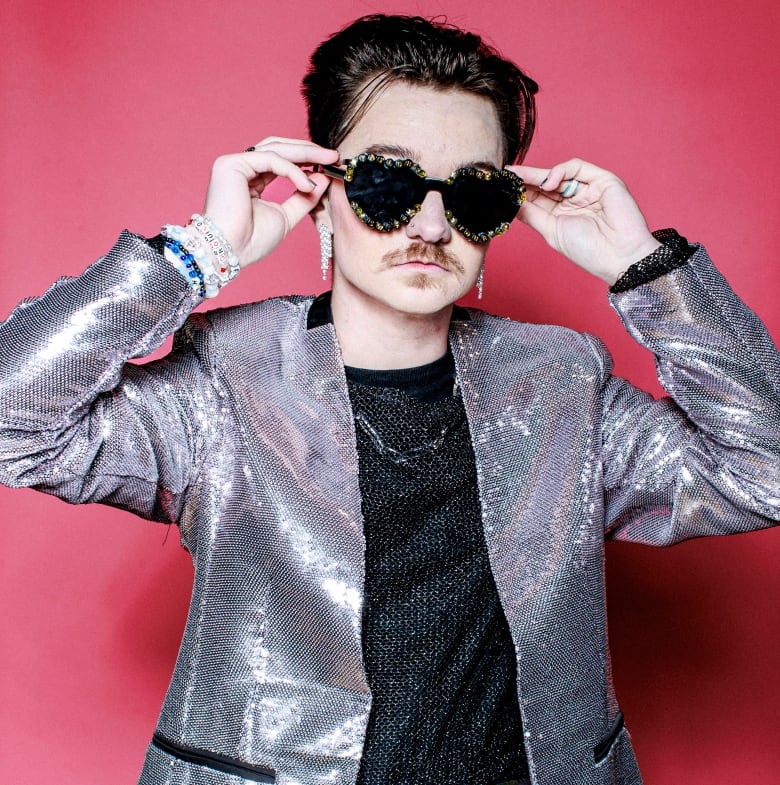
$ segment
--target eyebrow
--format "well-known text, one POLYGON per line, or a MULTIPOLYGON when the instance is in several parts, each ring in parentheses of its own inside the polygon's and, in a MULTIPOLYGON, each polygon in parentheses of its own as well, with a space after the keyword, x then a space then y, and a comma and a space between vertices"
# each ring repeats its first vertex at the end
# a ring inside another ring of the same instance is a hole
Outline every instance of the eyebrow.
MULTIPOLYGON (((410 159, 414 161, 419 161, 419 154, 412 150, 403 146, 378 143, 368 147, 364 152, 386 156, 391 158, 406 159, 410 159)), ((502 168, 493 162, 481 160, 475 160, 462 163, 454 168, 455 170, 463 168, 472 168, 489 170, 502 168)))
POLYGON ((401 146, 380 143, 369 146, 364 152, 383 155, 394 158, 417 160, 417 154, 408 148, 401 146))

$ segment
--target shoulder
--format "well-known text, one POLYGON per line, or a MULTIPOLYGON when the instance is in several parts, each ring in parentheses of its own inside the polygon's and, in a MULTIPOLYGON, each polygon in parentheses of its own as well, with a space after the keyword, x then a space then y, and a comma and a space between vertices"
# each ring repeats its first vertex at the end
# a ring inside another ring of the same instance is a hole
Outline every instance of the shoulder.
POLYGON ((477 309, 467 309, 469 319, 454 323, 455 335, 470 336, 470 340, 476 341, 495 352, 499 350, 508 357, 522 357, 524 361, 535 360, 540 364, 576 364, 597 367, 602 375, 610 374, 612 367, 612 357, 602 342, 598 337, 562 326, 556 325, 527 323, 500 316, 493 315, 477 309))
POLYGON ((210 310, 204 314, 214 329, 223 330, 241 328, 245 325, 261 325, 269 322, 296 325, 305 320, 306 314, 310 305, 314 298, 312 296, 288 295, 240 305, 210 310))
POLYGON ((175 345, 189 344, 198 351, 245 352, 254 348, 267 349, 269 345, 282 343, 298 330, 305 330, 307 312, 314 298, 310 296, 290 295, 192 314, 178 332, 175 339, 175 345))

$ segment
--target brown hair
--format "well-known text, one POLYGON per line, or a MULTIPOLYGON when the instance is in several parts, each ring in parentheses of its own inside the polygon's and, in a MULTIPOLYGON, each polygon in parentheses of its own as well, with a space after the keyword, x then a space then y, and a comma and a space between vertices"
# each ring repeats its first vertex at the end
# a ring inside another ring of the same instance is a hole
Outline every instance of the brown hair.
POLYGON ((370 15, 358 19, 320 44, 312 55, 309 69, 302 82, 302 91, 307 104, 309 133, 313 142, 335 149, 360 119, 374 97, 389 83, 401 81, 416 85, 464 90, 489 99, 495 106, 503 135, 505 163, 522 161, 531 143, 536 117, 534 96, 539 86, 478 36, 446 23, 415 16, 370 15))

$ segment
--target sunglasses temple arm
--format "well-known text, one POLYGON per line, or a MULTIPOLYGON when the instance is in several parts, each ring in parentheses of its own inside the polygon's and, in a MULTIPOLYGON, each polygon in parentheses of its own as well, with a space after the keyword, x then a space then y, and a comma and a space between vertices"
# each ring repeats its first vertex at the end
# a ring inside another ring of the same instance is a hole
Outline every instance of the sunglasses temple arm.
POLYGON ((313 171, 325 174, 336 179, 340 179, 343 180, 345 176, 345 171, 333 165, 316 165, 313 171))

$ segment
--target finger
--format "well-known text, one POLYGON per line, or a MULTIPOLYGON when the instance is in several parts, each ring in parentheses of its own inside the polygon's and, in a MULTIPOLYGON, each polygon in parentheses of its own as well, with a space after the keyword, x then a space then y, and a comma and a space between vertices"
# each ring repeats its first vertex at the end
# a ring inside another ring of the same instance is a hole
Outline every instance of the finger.
POLYGON ((509 167, 529 183, 547 192, 560 192, 566 189, 566 181, 576 180, 586 185, 613 180, 618 181, 617 177, 612 173, 593 164, 578 158, 573 158, 547 169, 525 166, 509 167))
POLYGON ((330 178, 320 174, 312 174, 311 179, 315 184, 314 190, 307 192, 296 191, 283 202, 278 205, 285 215, 287 226, 291 229, 317 206, 330 183, 330 178))
POLYGON ((274 152, 289 160, 299 163, 334 163, 339 160, 338 151, 320 146, 306 140, 288 139, 277 137, 269 137, 251 148, 246 149, 245 153, 260 152, 274 152))
POLYGON ((258 175, 266 186, 272 178, 266 176, 269 171, 274 175, 288 177, 298 190, 311 190, 312 186, 306 184, 306 180, 310 180, 311 171, 301 168, 311 166, 333 164, 338 161, 338 154, 334 151, 324 151, 321 147, 298 154, 288 149, 274 151, 254 152, 246 154, 255 169, 264 169, 258 175), (279 161, 272 166, 267 164, 268 160, 279 161), (265 156, 273 156, 269 159, 265 156))
POLYGON ((550 212, 561 204, 562 199, 557 192, 547 193, 536 187, 531 187, 527 189, 527 196, 526 201, 523 206, 533 203, 538 207, 548 212, 550 212))
POLYGON ((564 179, 559 186, 558 193, 562 199, 571 199, 575 197, 583 185, 582 181, 575 179, 564 179))
POLYGON ((250 188, 256 188, 261 191, 274 180, 276 179, 277 175, 272 172, 262 172, 249 181, 250 188))
POLYGON ((267 175, 286 177, 299 190, 309 192, 315 187, 307 172, 303 171, 297 163, 309 163, 308 161, 294 162, 276 152, 268 151, 253 151, 240 154, 222 157, 215 162, 214 173, 214 179, 221 177, 224 170, 241 172, 249 182, 268 184, 272 178, 267 175))
POLYGON ((548 169, 526 166, 515 166, 510 168, 523 179, 530 188, 528 192, 529 197, 534 193, 546 192, 551 194, 557 192, 563 197, 573 197, 580 187, 581 181, 573 178, 565 179, 565 173, 555 168, 548 169))
POLYGON ((547 178, 550 172, 550 168, 540 168, 522 165, 505 167, 512 171, 524 180, 527 185, 531 185, 539 188, 547 178))
POLYGON ((255 147, 262 147, 266 145, 278 143, 287 143, 312 146, 317 147, 321 147, 307 138, 275 136, 276 135, 266 137, 255 144, 255 147))
POLYGON ((248 181, 250 196, 257 198, 262 198, 263 193, 268 186, 275 180, 277 176, 270 172, 264 172, 248 181))
MULTIPOLYGON (((537 204, 536 201, 526 201, 521 208, 517 216, 518 220, 524 223, 542 235, 545 239, 553 237, 555 232, 556 219, 546 207, 544 204, 537 204)), ((553 206, 558 203, 556 202, 549 200, 553 206)))

